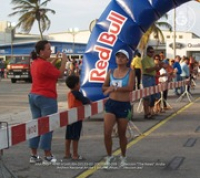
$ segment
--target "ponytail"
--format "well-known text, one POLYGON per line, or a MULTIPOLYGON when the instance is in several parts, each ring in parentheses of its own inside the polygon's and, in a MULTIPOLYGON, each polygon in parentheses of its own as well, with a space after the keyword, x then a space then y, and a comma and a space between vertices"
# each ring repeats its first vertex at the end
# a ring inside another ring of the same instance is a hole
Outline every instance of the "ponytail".
POLYGON ((38 59, 36 58, 38 57, 36 51, 33 50, 31 53, 31 56, 32 60, 38 59))

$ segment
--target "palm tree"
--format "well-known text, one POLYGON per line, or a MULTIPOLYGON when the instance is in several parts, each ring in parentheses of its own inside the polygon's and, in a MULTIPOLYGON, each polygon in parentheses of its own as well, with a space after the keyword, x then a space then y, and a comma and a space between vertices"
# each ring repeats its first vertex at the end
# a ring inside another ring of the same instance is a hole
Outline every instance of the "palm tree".
MULTIPOLYGON (((172 27, 169 23, 165 22, 157 21, 153 23, 149 28, 143 35, 139 43, 138 48, 143 54, 145 49, 146 49, 146 45, 148 44, 150 37, 151 34, 153 34, 155 39, 157 39, 158 42, 164 42, 164 36, 161 29, 158 27, 164 27, 170 30, 171 32, 172 28, 172 27)), ((167 15, 164 16, 167 18, 167 15)))
POLYGON ((51 23, 49 18, 47 17, 47 13, 50 12, 55 15, 55 11, 51 9, 45 8, 48 2, 52 1, 50 0, 46 0, 42 3, 41 4, 40 0, 12 0, 12 2, 11 2, 15 7, 11 9, 15 12, 9 14, 9 16, 20 15, 19 20, 16 26, 17 28, 21 28, 24 32, 30 32, 35 21, 39 22, 38 23, 39 30, 40 34, 40 38, 43 39, 43 33, 44 31, 49 29, 51 23))

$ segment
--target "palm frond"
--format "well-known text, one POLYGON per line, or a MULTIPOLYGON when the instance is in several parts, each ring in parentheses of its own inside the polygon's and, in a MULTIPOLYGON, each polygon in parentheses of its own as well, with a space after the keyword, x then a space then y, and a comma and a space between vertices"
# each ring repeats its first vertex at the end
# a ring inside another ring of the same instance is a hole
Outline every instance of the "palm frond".
POLYGON ((44 1, 44 2, 39 5, 41 6, 47 6, 47 3, 51 1, 52 0, 48 0, 44 1))
POLYGON ((172 31, 172 27, 171 24, 170 24, 166 22, 156 22, 154 23, 160 27, 164 27, 168 29, 170 30, 168 31, 172 31))
POLYGON ((43 8, 52 0, 45 0, 45 1, 41 3, 41 1, 37 0, 12 0, 11 3, 15 6, 11 9, 13 9, 13 12, 8 16, 13 16, 18 15, 20 16, 18 20, 18 22, 16 26, 26 32, 30 32, 35 21, 38 21, 38 25, 41 36, 42 39, 42 33, 50 28, 51 21, 50 20, 47 16, 47 13, 51 13, 53 14, 57 13, 53 10, 48 8, 43 8))
POLYGON ((29 1, 25 0, 13 0, 10 2, 14 5, 31 5, 31 3, 29 1))
MULTIPOLYGON (((139 43, 138 48, 139 49, 140 49, 142 53, 143 53, 149 41, 151 33, 152 34, 153 34, 155 38, 159 42, 163 42, 165 41, 164 36, 161 29, 158 27, 164 27, 170 30, 170 31, 172 30, 172 26, 166 22, 157 21, 156 23, 155 21, 143 35, 139 43)), ((167 17, 167 15, 167 14, 163 16, 166 17, 167 17)))

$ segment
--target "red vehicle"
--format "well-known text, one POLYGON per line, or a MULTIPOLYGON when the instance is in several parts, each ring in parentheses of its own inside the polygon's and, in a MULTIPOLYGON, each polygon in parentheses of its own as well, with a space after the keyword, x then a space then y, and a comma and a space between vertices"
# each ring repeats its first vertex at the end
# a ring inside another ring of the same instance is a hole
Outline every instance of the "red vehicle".
POLYGON ((16 57, 15 57, 11 60, 7 66, 7 78, 10 78, 12 83, 16 83, 17 80, 24 80, 28 82, 31 82, 30 64, 30 58, 27 56, 18 56, 16 57))

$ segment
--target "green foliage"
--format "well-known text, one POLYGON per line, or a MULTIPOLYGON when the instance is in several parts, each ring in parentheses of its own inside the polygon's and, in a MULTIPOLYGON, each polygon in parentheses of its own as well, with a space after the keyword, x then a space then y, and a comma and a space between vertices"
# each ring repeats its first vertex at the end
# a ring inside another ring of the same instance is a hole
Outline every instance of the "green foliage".
MULTIPOLYGON (((170 24, 166 22, 162 22, 158 21, 156 23, 155 21, 143 35, 139 43, 138 48, 143 53, 149 41, 151 33, 152 34, 153 34, 155 38, 159 42, 164 42, 165 39, 164 38, 162 31, 159 27, 164 27, 170 30, 170 32, 172 28, 170 24)), ((166 18, 167 18, 167 15, 163 16, 166 18)))
POLYGON ((14 12, 8 15, 11 16, 20 15, 18 22, 16 26, 18 28, 20 28, 25 32, 29 33, 31 30, 35 21, 37 21, 39 30, 40 32, 41 39, 43 39, 43 33, 44 31, 49 29, 50 27, 51 22, 47 15, 48 12, 55 14, 55 11, 51 9, 45 8, 48 2, 50 2, 50 0, 46 0, 43 2, 40 1, 42 0, 28 0, 30 1, 24 0, 12 0, 11 2, 14 6, 12 9, 14 12))
POLYGON ((55 66, 58 70, 60 68, 61 64, 61 60, 57 60, 55 64, 55 66))

